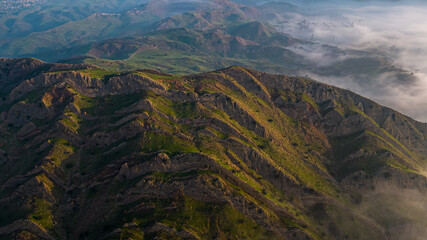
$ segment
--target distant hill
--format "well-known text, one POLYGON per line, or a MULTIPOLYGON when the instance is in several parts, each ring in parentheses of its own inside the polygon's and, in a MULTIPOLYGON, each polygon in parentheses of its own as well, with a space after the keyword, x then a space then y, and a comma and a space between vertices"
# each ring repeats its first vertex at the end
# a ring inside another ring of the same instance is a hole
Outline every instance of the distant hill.
POLYGON ((236 64, 251 65, 258 68, 266 67, 273 71, 284 72, 293 67, 297 68, 303 64, 302 57, 285 48, 299 41, 285 34, 279 34, 267 26, 257 22, 248 23, 224 29, 212 29, 204 31, 193 30, 185 28, 156 31, 141 37, 136 37, 110 40, 75 49, 60 52, 54 55, 64 56, 68 51, 90 56, 81 58, 72 58, 66 62, 84 61, 103 66, 111 64, 110 68, 129 69, 136 69, 142 66, 177 73, 194 73, 236 64), (160 60, 167 59, 167 61, 160 60))
MULTIPOLYGON (((206 27, 176 28, 177 24, 167 30, 156 30, 152 32, 127 38, 109 40, 55 52, 48 52, 44 55, 39 56, 58 62, 57 55, 65 58, 62 62, 75 63, 89 63, 115 70, 133 70, 141 68, 152 68, 168 72, 180 74, 199 73, 205 71, 210 71, 232 65, 241 65, 272 73, 296 75, 316 74, 324 76, 361 78, 367 85, 378 77, 385 73, 394 77, 389 80, 404 83, 409 83, 415 80, 410 73, 396 67, 384 56, 374 52, 347 50, 343 50, 332 46, 315 44, 297 39, 289 35, 278 32, 272 26, 244 18, 246 21, 236 21, 222 25, 207 24, 206 27), (326 56, 322 59, 311 59, 306 57, 319 51, 326 56)), ((195 22, 186 17, 178 17, 185 22, 195 22)), ((225 10, 226 16, 230 16, 234 13, 225 10)), ((177 26, 186 25, 181 23, 177 26)), ((198 15, 195 19, 200 19, 198 15)))
POLYGON ((192 11, 198 11, 221 7, 233 3, 226 1, 157 1, 138 1, 134 0, 118 1, 90 0, 73 2, 60 0, 56 1, 48 1, 31 8, 24 8, 15 13, 4 14, 0 15, 0 56, 5 57, 30 56, 34 57, 43 52, 50 51, 73 46, 86 44, 90 42, 120 37, 128 36, 146 31, 148 26, 167 17, 192 11))

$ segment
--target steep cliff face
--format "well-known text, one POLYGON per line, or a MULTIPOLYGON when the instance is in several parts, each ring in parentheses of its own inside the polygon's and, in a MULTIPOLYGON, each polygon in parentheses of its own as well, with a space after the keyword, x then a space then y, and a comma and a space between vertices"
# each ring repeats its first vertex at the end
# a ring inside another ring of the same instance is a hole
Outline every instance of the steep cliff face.
POLYGON ((423 174, 427 145, 426 136, 427 126, 350 92, 305 79, 267 74, 239 67, 233 67, 209 73, 180 77, 149 70, 116 74, 87 65, 48 64, 32 59, 1 59, 0 82, 2 88, 0 106, 0 239, 91 239, 95 238, 114 239, 295 239, 420 239, 425 235, 426 223, 424 218, 427 181, 423 174))

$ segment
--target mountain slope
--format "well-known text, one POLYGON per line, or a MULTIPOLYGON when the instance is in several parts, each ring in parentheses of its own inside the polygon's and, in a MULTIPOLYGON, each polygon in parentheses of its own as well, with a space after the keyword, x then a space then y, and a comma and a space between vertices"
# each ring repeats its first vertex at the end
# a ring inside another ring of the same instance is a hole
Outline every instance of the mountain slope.
POLYGON ((181 77, 150 70, 116 73, 86 65, 47 64, 34 59, 1 59, 0 82, 5 90, 1 95, 0 184, 0 238, 82 239, 105 238, 150 239, 156 237, 164 239, 414 239, 425 237, 426 222, 422 218, 427 209, 420 203, 425 199, 427 180, 423 175, 425 159, 427 155, 426 125, 350 92, 305 79, 267 74, 240 67, 233 67, 208 73, 181 77))
POLYGON ((345 50, 326 45, 319 45, 309 42, 300 40, 286 34, 278 32, 271 26, 256 21, 252 21, 240 23, 231 21, 223 26, 216 26, 203 30, 183 28, 173 28, 165 30, 160 30, 127 38, 113 39, 55 52, 48 52, 39 56, 58 62, 57 55, 66 58, 60 62, 73 63, 88 63, 118 71, 148 68, 176 74, 191 74, 214 70, 232 65, 240 65, 266 72, 291 75, 311 75, 320 76, 325 82, 328 77, 334 79, 338 78, 345 82, 355 81, 355 89, 369 89, 369 87, 382 87, 374 85, 385 75, 389 76, 386 82, 397 86, 416 83, 416 78, 408 72, 393 65, 388 58, 379 54, 365 51, 345 50), (317 52, 322 52, 324 56, 319 61, 319 58, 309 58, 317 52))
POLYGON ((4 40, 19 39, 28 36, 29 34, 46 31, 67 23, 80 20, 88 17, 96 13, 117 13, 131 9, 146 1, 131 0, 119 1, 91 0, 70 1, 56 0, 36 0, 24 1, 18 0, 16 1, 0 1, 0 10, 2 13, 0 16, 0 38, 4 40))
POLYGON ((109 40, 70 50, 66 50, 50 55, 66 57, 67 52, 79 53, 85 57, 76 57, 64 60, 64 62, 87 62, 117 70, 131 70, 141 68, 153 68, 174 73, 198 73, 212 70, 226 66, 236 64, 251 66, 274 72, 294 72, 304 65, 304 59, 286 48, 286 47, 299 41, 285 34, 271 33, 267 26, 257 22, 251 22, 227 29, 216 29, 204 31, 200 31, 183 28, 157 31, 145 35, 130 38, 109 40), (257 29, 261 28, 259 32, 260 36, 249 36, 252 29, 257 29), (267 38, 261 38, 266 34, 272 34, 267 38))
POLYGON ((45 6, 34 9, 22 10, 15 14, 6 14, 0 17, 0 57, 18 57, 22 56, 41 57, 42 53, 49 52, 67 47, 86 44, 90 42, 99 41, 111 38, 124 37, 151 30, 149 26, 165 18, 193 11, 199 11, 233 5, 227 1, 189 1, 185 0, 179 1, 150 1, 145 4, 141 4, 147 1, 116 1, 89 0, 85 1, 67 2, 57 1, 53 2, 47 1, 45 6))

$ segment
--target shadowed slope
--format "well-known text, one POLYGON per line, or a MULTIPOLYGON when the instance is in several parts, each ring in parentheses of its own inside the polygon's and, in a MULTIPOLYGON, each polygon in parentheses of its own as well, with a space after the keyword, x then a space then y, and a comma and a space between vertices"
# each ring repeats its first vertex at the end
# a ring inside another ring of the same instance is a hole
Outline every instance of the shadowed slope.
MULTIPOLYGON (((421 174, 427 149, 425 125, 350 92, 305 79, 267 74, 239 67, 233 67, 209 73, 181 77, 150 70, 116 73, 88 66, 64 65, 49 65, 33 59, 3 61, 0 81, 12 89, 2 95, 1 113, 0 192, 1 211, 0 220, 0 235, 5 238, 21 238, 25 236, 59 239, 123 238, 210 239, 387 239, 400 226, 404 225, 422 231, 426 224, 415 215, 409 218, 399 209, 395 209, 389 221, 377 217, 388 213, 397 200, 392 189, 417 192, 417 200, 426 194, 426 178, 421 174), (43 71, 37 74, 18 67, 16 61, 26 61, 28 66, 60 66, 60 70, 43 71), (376 207, 375 193, 385 197, 391 202, 382 208, 376 207), (28 76, 12 77, 18 72, 27 72, 28 76), (377 216, 370 215, 372 207, 379 211, 377 216), (382 192, 375 190, 380 185, 382 192)), ((412 211, 426 212, 407 199, 412 211)))

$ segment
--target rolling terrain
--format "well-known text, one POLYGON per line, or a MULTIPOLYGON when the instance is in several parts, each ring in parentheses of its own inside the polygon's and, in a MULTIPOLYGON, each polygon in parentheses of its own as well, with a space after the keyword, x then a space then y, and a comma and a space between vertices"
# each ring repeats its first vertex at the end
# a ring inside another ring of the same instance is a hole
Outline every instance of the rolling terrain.
POLYGON ((415 68, 412 62, 419 62, 398 49, 371 46, 367 43, 355 48, 334 46, 335 41, 318 42, 310 29, 321 25, 330 32, 335 28, 351 32, 351 22, 333 18, 329 21, 337 21, 336 25, 324 20, 306 22, 303 8, 285 3, 269 3, 256 7, 240 5, 224 1, 224 5, 217 8, 175 15, 159 21, 147 27, 143 32, 123 38, 117 38, 82 45, 78 44, 70 48, 61 48, 56 51, 41 52, 35 56, 53 62, 94 64, 115 71, 124 71, 148 68, 176 74, 194 74, 227 67, 233 65, 238 65, 270 73, 294 76, 304 76, 337 86, 348 89, 423 121, 425 116, 423 95, 424 75, 415 68), (307 31, 312 37, 295 38, 307 31), (400 59, 399 54, 409 57, 403 63, 400 59), (292 35, 282 32, 286 28, 292 35), (407 101, 398 101, 404 97, 407 101), (295 10, 299 15, 293 16, 295 10), (390 96, 400 96, 395 98, 390 96))
POLYGON ((55 0, 42 0, 12 1, 6 0, 0 2, 0 11, 2 11, 0 17, 0 35, 2 45, 12 40, 19 40, 33 34, 37 34, 42 32, 51 30, 65 24, 78 21, 87 18, 96 13, 118 13, 132 9, 139 6, 147 1, 126 0, 122 1, 86 0, 73 1, 55 0))
MULTIPOLYGON (((303 7, 284 2, 266 3, 262 5, 241 4, 226 0, 192 1, 188 0, 176 1, 156 0, 141 4, 131 0, 124 2, 120 7, 116 1, 110 2, 88 0, 67 4, 59 2, 57 6, 48 1, 37 9, 30 7, 15 14, 5 14, 0 19, 0 57, 34 57, 50 62, 79 63, 90 63, 114 71, 127 71, 148 68, 176 74, 194 74, 237 65, 271 73, 295 76, 306 76, 317 80, 349 89, 409 115, 419 120, 424 120, 424 112, 417 109, 424 104, 423 98, 414 87, 423 86, 421 76, 415 68, 397 63, 398 57, 381 48, 355 50, 350 47, 336 47, 334 40, 328 45, 316 41, 317 37, 304 37, 300 39, 294 36, 312 35, 309 26, 325 25, 327 30, 336 25, 321 20, 317 22, 306 22, 304 14, 308 14, 303 7), (412 107, 389 96, 400 95, 415 103, 412 107)), ((344 26, 347 30, 348 21, 338 22, 336 27, 344 26)))
POLYGON ((418 119, 424 119, 425 92, 424 45, 423 4, 414 2, 405 4, 400 1, 329 1, 199 0, 12 0, 0 0, 0 239, 237 239, 426 240, 427 234, 427 125, 371 100, 376 100, 418 119), (325 83, 352 89, 355 93, 325 83))
POLYGON ((46 63, 32 58, 0 60, 0 173, 0 239, 269 239, 423 239, 427 236, 426 207, 427 180, 425 176, 427 149, 427 124, 421 123, 351 92, 304 78, 270 74, 236 66, 210 72, 184 76, 167 74, 154 70, 141 70, 117 72, 86 64, 75 65, 46 63))
MULTIPOLYGON (((134 0, 118 1, 90 0, 81 0, 72 2, 59 0, 41 2, 35 6, 21 9, 15 13, 0 14, 0 57, 39 57, 44 53, 74 46, 80 46, 89 43, 113 38, 130 36, 143 33, 151 30, 151 25, 164 19, 172 16, 194 11, 194 12, 226 7, 233 4, 227 0, 203 1, 191 1, 186 0, 178 1, 138 1, 134 0)), ((50 56, 47 60, 51 60, 55 56, 50 56)))

